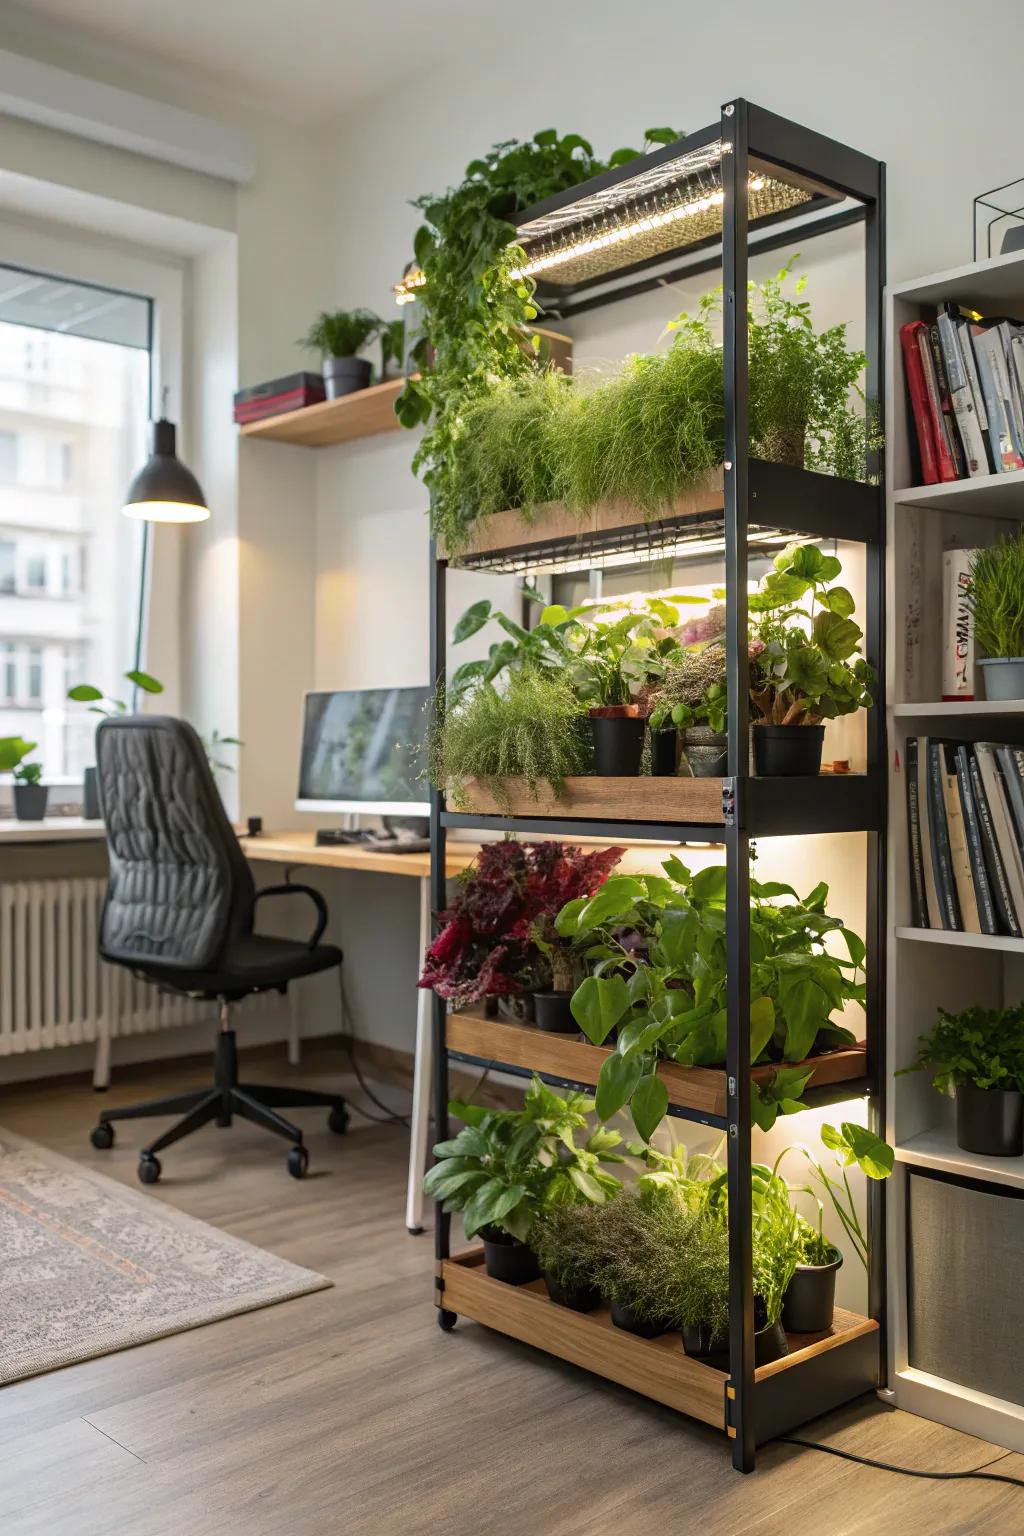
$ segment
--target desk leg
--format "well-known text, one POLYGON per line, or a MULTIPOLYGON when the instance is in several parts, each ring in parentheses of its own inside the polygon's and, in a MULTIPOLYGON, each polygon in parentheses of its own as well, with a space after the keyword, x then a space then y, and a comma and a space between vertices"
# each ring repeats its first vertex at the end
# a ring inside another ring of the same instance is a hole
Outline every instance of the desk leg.
MULTIPOLYGON (((426 989, 417 991, 417 1016, 406 1218, 409 1233, 417 1234, 423 1230, 424 1198, 421 1185, 425 1176, 429 1139, 429 1120, 432 1062, 432 993, 426 989)), ((429 878, 421 879, 419 957, 423 956, 431 941, 432 927, 429 878)))

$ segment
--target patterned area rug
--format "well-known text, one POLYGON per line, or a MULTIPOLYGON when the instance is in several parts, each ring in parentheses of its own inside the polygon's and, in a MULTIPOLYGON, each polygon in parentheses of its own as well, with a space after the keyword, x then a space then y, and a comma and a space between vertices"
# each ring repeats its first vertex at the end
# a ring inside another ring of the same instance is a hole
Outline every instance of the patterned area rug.
POLYGON ((170 1208, 158 1201, 0 1128, 0 1384, 169 1335, 330 1286, 333 1282, 170 1208))

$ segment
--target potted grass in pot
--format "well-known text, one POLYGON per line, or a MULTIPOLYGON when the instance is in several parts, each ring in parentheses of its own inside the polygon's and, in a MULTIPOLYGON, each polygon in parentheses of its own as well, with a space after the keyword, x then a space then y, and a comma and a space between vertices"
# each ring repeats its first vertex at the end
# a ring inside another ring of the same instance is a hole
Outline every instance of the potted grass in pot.
POLYGON ((820 772, 825 721, 870 706, 874 671, 859 653, 862 632, 852 618, 855 602, 847 588, 829 585, 842 573, 841 562, 813 545, 792 545, 775 558, 774 569, 748 601, 752 618, 750 653, 750 699, 755 715, 753 730, 755 770, 759 776, 814 776, 820 772))
POLYGON ((534 1076, 521 1110, 494 1110, 454 1100, 448 1112, 464 1122, 456 1136, 433 1147, 438 1161, 424 1179, 424 1193, 443 1203, 446 1212, 461 1212, 467 1237, 479 1236, 483 1239, 486 1271, 491 1277, 516 1286, 538 1279, 540 1271, 531 1241, 536 1220, 544 1209, 587 1201, 600 1205, 620 1190, 619 1182, 603 1165, 624 1161, 614 1150, 621 1137, 601 1127, 589 1134, 587 1119, 594 1101, 571 1091, 563 1098, 534 1076), (577 1145, 580 1134, 588 1138, 577 1145))
POLYGON ((932 1029, 920 1038, 916 1060, 906 1071, 930 1069, 937 1092, 954 1095, 956 1110, 956 1141, 961 1149, 987 1156, 1018 1157, 1024 1153, 1024 1003, 1003 1010, 972 1007, 955 1014, 941 1010, 932 1029))
POLYGON ((1014 535, 1003 539, 993 546, 974 550, 970 556, 968 601, 972 613, 975 641, 983 653, 978 662, 982 672, 986 700, 1024 699, 1024 529, 1014 535))
POLYGON ((357 356, 363 346, 379 335, 383 323, 377 315, 365 308, 358 308, 351 311, 321 312, 298 345, 321 354, 327 399, 336 399, 369 387, 372 376, 372 364, 368 359, 357 356))
POLYGON ((531 1238, 550 1298, 557 1304, 579 1312, 591 1312, 601 1304, 601 1294, 595 1278, 599 1271, 602 1248, 602 1218, 607 1206, 585 1202, 551 1207, 539 1215, 531 1238))

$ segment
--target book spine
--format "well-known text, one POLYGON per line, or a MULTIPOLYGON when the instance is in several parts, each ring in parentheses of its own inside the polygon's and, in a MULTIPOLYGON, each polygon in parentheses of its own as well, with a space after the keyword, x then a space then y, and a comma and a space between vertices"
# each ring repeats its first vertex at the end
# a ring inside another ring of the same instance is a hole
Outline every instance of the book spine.
POLYGON ((929 328, 922 322, 913 322, 920 356, 929 418, 931 424, 939 475, 941 482, 950 482, 959 478, 946 434, 943 415, 931 347, 929 328))
POLYGON ((957 478, 967 478, 965 454, 955 416, 948 379, 944 362, 937 322, 929 328, 929 340, 940 408, 942 413, 942 424, 952 457, 957 478))
POLYGON ((1018 930, 1024 920, 1024 865, 1013 827, 1012 816, 1006 791, 999 769, 995 746, 990 743, 977 742, 975 749, 986 790, 993 827, 1005 871, 1011 906, 1016 918, 1018 930))
POLYGON ((955 758, 962 813, 971 867, 971 872, 982 932, 991 935, 999 934, 999 922, 985 863, 983 842, 972 788, 970 767, 971 749, 963 744, 956 748, 955 758))
POLYGON ((970 559, 974 550, 952 549, 942 552, 942 698, 946 701, 970 701, 975 698, 974 683, 975 665, 972 617, 968 599, 970 559))
POLYGON ((982 838, 986 865, 988 871, 993 898, 1003 930, 1012 937, 1021 937, 1021 932, 1013 905, 979 764, 975 754, 970 754, 970 770, 971 788, 982 838))
POLYGON ((972 478, 986 475, 989 471, 986 447, 956 327, 947 313, 940 313, 936 322, 950 396, 963 447, 967 475, 972 478))
POLYGON ((912 918, 913 926, 921 928, 929 928, 925 890, 924 873, 918 792, 918 742, 916 737, 909 737, 906 743, 906 767, 905 772, 908 827, 908 843, 910 858, 910 887, 912 918))
POLYGON ((979 374, 969 322, 961 316, 956 322, 957 333, 984 445, 988 472, 996 472, 996 465, 984 395, 979 374))
POLYGON ((973 880, 970 857, 952 748, 940 745, 943 763, 943 790, 953 876, 963 931, 980 934, 982 929, 973 880))
POLYGON ((1024 415, 1013 357, 1013 343, 1017 333, 1016 328, 1006 321, 1002 321, 996 328, 1002 349, 1001 360, 1005 377, 1006 394, 1009 420, 1015 449, 1024 464, 1024 415))
POLYGON ((929 809, 933 861, 942 917, 942 927, 951 931, 961 931, 961 921, 957 898, 946 815, 943 783, 944 771, 941 744, 930 740, 928 750, 929 809))
POLYGON ((970 329, 989 422, 989 433, 996 469, 999 473, 1009 473, 1024 466, 1024 461, 1017 452, 1010 424, 1008 392, 1002 353, 1002 344, 998 335, 975 324, 970 329))
POLYGON ((923 484, 934 484, 940 482, 933 435, 920 357, 913 323, 900 327, 900 338, 907 387, 920 457, 923 484))
POLYGON ((917 749, 918 757, 918 788, 917 797, 921 836, 926 905, 929 927, 937 930, 944 926, 942 908, 936 883, 935 862, 932 852, 933 844, 929 780, 929 737, 919 737, 917 749))
POLYGON ((1024 851, 1024 790, 1018 772, 1013 749, 1007 746, 999 746, 996 750, 996 756, 1011 816, 1012 826, 1016 839, 1018 848, 1024 851))

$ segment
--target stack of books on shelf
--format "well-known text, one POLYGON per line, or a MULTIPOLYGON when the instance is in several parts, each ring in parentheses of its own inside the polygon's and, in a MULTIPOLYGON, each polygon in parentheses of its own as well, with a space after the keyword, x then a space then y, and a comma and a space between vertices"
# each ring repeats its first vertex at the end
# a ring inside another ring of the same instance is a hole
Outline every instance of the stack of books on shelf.
POLYGON ((304 408, 309 405, 322 402, 326 397, 323 376, 306 372, 300 372, 288 376, 241 389, 234 396, 234 422, 241 425, 304 408))
POLYGON ((917 460, 915 483, 934 484, 1024 469, 1024 324, 1004 316, 987 318, 956 303, 943 303, 932 321, 916 320, 900 327, 900 337, 917 460))
POLYGON ((909 843, 912 921, 916 927, 1016 937, 1024 934, 1024 749, 986 742, 969 743, 910 736, 907 741, 905 771, 909 843))

